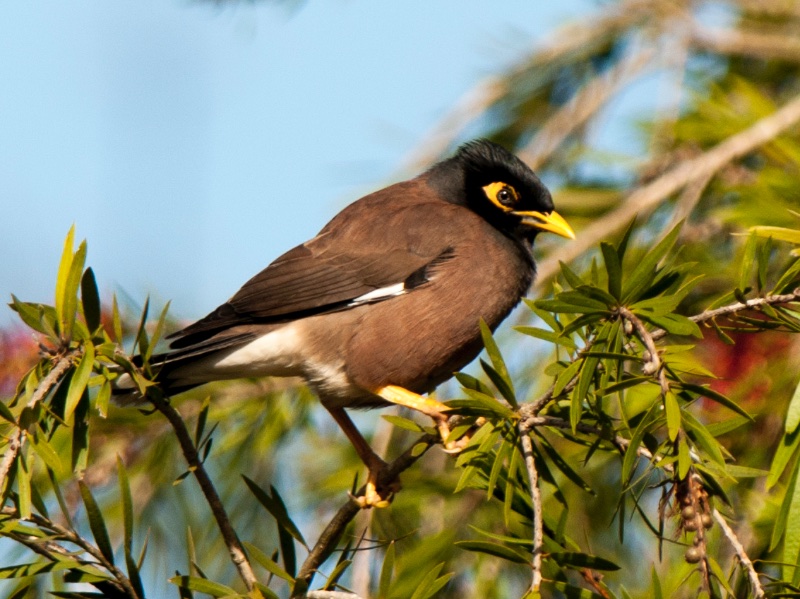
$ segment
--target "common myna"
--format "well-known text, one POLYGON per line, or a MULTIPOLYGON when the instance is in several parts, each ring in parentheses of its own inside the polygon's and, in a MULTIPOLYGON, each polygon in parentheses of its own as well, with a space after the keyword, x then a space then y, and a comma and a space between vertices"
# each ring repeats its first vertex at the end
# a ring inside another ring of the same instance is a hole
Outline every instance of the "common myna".
POLYGON ((214 380, 269 376, 303 376, 352 443, 369 470, 367 493, 361 505, 385 504, 375 486, 386 463, 374 453, 345 412, 345 408, 374 408, 396 403, 432 416, 445 440, 449 432, 443 403, 418 395, 429 392, 475 358, 482 348, 479 323, 482 318, 493 331, 527 292, 536 272, 531 246, 538 232, 549 231, 573 239, 573 230, 554 209, 550 193, 532 171, 518 158, 493 142, 478 140, 462 146, 454 155, 415 178, 367 195, 342 210, 312 239, 285 253, 245 284, 232 298, 201 320, 171 335, 171 351, 152 360, 162 392, 171 395, 214 380))

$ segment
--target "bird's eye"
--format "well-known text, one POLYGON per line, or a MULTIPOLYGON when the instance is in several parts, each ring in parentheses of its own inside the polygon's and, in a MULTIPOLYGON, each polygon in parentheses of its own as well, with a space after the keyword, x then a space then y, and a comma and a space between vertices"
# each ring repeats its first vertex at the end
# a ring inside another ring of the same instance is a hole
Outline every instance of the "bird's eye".
POLYGON ((487 198, 496 206, 505 212, 511 212, 519 200, 519 196, 513 186, 503 182, 494 182, 482 187, 487 198))
POLYGON ((505 206, 511 206, 514 202, 514 197, 508 187, 503 187, 497 194, 497 198, 499 202, 505 206))

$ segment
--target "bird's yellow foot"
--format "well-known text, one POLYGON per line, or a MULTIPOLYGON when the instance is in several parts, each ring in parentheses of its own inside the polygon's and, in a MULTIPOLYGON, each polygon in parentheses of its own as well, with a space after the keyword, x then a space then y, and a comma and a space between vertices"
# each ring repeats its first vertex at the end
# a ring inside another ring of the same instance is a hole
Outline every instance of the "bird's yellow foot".
POLYGON ((470 438, 469 433, 454 441, 450 441, 451 431, 448 423, 447 406, 439 401, 425 397, 401 387, 394 385, 385 385, 374 392, 387 401, 425 414, 433 419, 442 441, 444 451, 451 454, 456 454, 461 452, 469 442, 470 438))
POLYGON ((357 496, 351 496, 361 509, 376 508, 384 508, 389 506, 394 496, 402 488, 398 479, 387 485, 379 483, 383 473, 383 471, 378 472, 370 471, 363 495, 357 496))

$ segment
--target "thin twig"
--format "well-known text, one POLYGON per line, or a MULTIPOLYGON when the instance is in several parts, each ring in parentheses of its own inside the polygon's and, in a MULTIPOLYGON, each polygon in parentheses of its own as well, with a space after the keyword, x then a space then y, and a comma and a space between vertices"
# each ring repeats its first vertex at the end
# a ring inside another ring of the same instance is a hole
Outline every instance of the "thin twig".
POLYGON ((623 229, 639 213, 649 211, 689 183, 716 173, 725 165, 772 140, 784 131, 800 121, 800 94, 772 114, 761 119, 746 129, 728 138, 700 156, 680 163, 653 181, 630 194, 623 204, 604 216, 593 220, 592 224, 578 233, 577 239, 564 246, 554 255, 541 261, 538 266, 538 286, 550 280, 560 270, 559 261, 570 262, 594 246, 599 241, 623 229))
MULTIPOLYGON (((321 564, 331 555, 348 524, 354 519, 361 508, 352 496, 337 512, 320 535, 314 546, 299 570, 291 597, 295 598, 306 597, 312 578, 321 564)), ((397 458, 388 464, 379 483, 382 486, 389 486, 397 480, 400 474, 411 466, 429 449, 441 439, 437 436, 431 435, 424 435, 397 458)), ((362 495, 366 489, 364 485, 354 496, 362 495)))
MULTIPOLYGON (((701 324, 720 317, 735 314, 742 311, 756 308, 766 305, 776 305, 800 301, 800 287, 789 294, 770 295, 760 298, 756 298, 748 300, 744 303, 738 302, 715 309, 705 311, 699 314, 689 317, 689 319, 696 323, 701 324)), ((663 329, 657 329, 649 333, 653 340, 658 340, 664 337, 669 333, 663 329)))
POLYGON ((307 599, 362 599, 360 595, 352 593, 337 591, 315 590, 317 591, 311 591, 306 595, 307 599))
POLYGON ((753 592, 753 596, 757 599, 761 599, 765 597, 765 593, 753 564, 735 533, 730 527, 724 517, 717 509, 712 509, 712 516, 719 525, 723 533, 730 543, 737 555, 743 568, 747 574, 753 592))
POLYGON ((542 582, 542 556, 544 539, 541 492, 538 482, 538 473, 535 463, 533 449, 533 443, 530 436, 530 431, 520 424, 519 429, 524 459, 529 478, 530 489, 533 512, 532 527, 532 538, 533 542, 531 564, 532 575, 530 593, 538 593, 542 582))
POLYGON ((188 465, 192 469, 215 519, 231 558, 248 590, 253 591, 257 580, 243 547, 231 523, 224 506, 199 456, 195 445, 185 423, 176 409, 155 391, 147 396, 157 410, 163 414, 172 425, 188 465))
POLYGON ((655 47, 649 47, 621 61, 611 70, 598 75, 583 86, 568 103, 555 112, 536 133, 530 143, 518 153, 519 157, 533 169, 538 169, 572 133, 581 127, 605 105, 625 85, 633 79, 646 72, 656 54, 655 47))
MULTIPOLYGON (((48 395, 50 391, 61 379, 72 364, 72 359, 76 352, 70 352, 61 356, 51 370, 39 384, 28 403, 27 408, 33 408, 48 395)), ((18 425, 11 437, 7 448, 0 463, 0 492, 4 489, 8 473, 14 460, 22 449, 26 439, 23 428, 18 425)))
POLYGON ((722 54, 745 55, 743 56, 765 59, 778 59, 795 63, 800 61, 800 41, 797 37, 780 34, 741 30, 729 30, 704 27, 698 27, 693 32, 691 41, 694 46, 703 49, 722 54))

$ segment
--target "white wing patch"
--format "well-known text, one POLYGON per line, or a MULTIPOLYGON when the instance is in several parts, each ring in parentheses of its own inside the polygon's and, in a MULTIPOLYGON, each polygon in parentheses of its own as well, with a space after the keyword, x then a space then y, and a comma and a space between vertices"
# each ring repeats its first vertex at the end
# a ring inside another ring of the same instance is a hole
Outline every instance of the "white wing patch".
POLYGON ((406 292, 404 283, 400 283, 377 289, 352 299, 349 305, 353 306, 382 300, 391 297, 400 295, 406 292))

